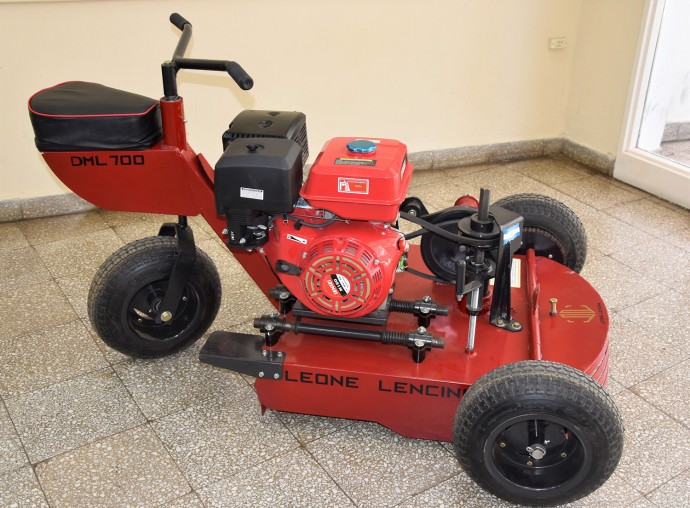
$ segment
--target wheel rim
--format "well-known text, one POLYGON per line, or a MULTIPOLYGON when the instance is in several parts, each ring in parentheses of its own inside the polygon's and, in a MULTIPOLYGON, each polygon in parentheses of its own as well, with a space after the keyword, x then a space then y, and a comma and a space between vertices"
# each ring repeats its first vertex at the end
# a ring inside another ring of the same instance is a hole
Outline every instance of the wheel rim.
POLYGON ((126 320, 131 329, 143 340, 158 341, 176 339, 197 322, 200 314, 199 295, 189 284, 185 287, 181 300, 170 324, 164 323, 156 323, 155 319, 165 294, 168 284, 167 279, 147 284, 136 292, 131 299, 126 311, 126 320))
POLYGON ((547 257, 561 264, 566 264, 566 249, 560 240, 554 235, 543 229, 528 226, 523 228, 522 246, 517 253, 524 254, 528 248, 534 249, 536 256, 547 257))
POLYGON ((513 490, 548 491, 550 496, 553 490, 565 490, 580 483, 591 467, 592 459, 590 444, 576 428, 560 417, 535 412, 511 418, 496 428, 487 439, 484 450, 484 460, 490 474, 513 490))

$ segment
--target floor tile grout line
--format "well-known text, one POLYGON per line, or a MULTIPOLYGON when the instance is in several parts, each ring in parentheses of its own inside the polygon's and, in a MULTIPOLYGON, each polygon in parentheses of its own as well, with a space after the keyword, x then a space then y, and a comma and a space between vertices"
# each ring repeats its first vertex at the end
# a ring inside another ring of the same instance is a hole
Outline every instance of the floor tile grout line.
MULTIPOLYGON (((637 398, 653 409, 659 412, 664 416, 668 418, 675 423, 686 429, 690 430, 690 425, 684 423, 679 421, 674 417, 670 415, 665 411, 643 397, 636 392, 629 388, 625 387, 624 390, 635 396, 637 398)), ((619 392, 615 395, 618 395, 622 392, 619 392)))
MULTIPOLYGON (((655 492, 657 491, 669 483, 687 473, 690 472, 690 467, 675 475, 662 484, 658 486, 653 490, 650 492, 646 494, 644 494, 644 497, 647 498, 655 492)), ((659 506, 655 503, 650 499, 647 499, 655 506, 659 506)))
POLYGON ((655 404, 652 400, 649 400, 637 392, 633 390, 633 388, 657 375, 667 371, 679 364, 675 364, 675 365, 658 373, 653 376, 651 376, 645 380, 635 384, 631 387, 625 389, 630 392, 639 398, 647 404, 661 413, 665 416, 686 429, 690 430, 690 423, 686 423, 679 420, 674 416, 670 414, 664 409, 655 404))
MULTIPOLYGON (((117 378, 117 374, 109 364, 108 366, 77 375, 61 381, 27 392, 12 398, 17 398, 21 396, 30 395, 45 389, 58 386, 65 383, 100 372, 104 372, 109 369, 117 378)), ((132 427, 121 430, 107 436, 103 436, 91 441, 86 442, 74 448, 60 452, 57 454, 33 463, 29 456, 29 463, 34 467, 41 463, 51 460, 65 453, 68 453, 112 436, 138 428, 140 425, 135 425, 132 427)), ((148 423, 146 416, 139 408, 137 404, 137 409, 143 418, 143 424, 148 423)), ((21 435, 18 433, 20 440, 21 442, 21 435)), ((136 401, 132 399, 135 404, 136 406, 136 401)), ((127 391, 128 395, 132 395, 127 391)), ((126 386, 122 386, 126 389, 126 386)))
POLYGON ((18 440, 25 458, 26 462, 19 467, 13 469, 7 472, 13 472, 28 466, 33 468, 33 464, 32 464, 27 451, 24 443, 13 419, 10 412, 6 405, 3 397, 0 397, 0 402, 8 417, 10 423, 18 440))
MULTIPOLYGON (((176 469, 187 484, 190 490, 181 496, 178 496, 178 498, 184 497, 192 492, 195 492, 194 486, 192 485, 190 480, 181 468, 180 465, 171 454, 169 449, 153 425, 153 421, 149 421, 145 414, 144 415, 147 421, 146 423, 164 449, 167 455, 174 465, 176 469)), ((159 506, 163 506, 162 502, 159 506)))
MULTIPOLYGON (((312 459, 317 465, 325 474, 350 501, 354 507, 360 507, 355 501, 340 483, 336 480, 314 455, 305 444, 303 447, 300 443, 300 446, 312 459)), ((319 440, 319 439, 309 442, 309 444, 313 443, 319 440)), ((347 425, 350 426, 351 424, 347 425)))
MULTIPOLYGON (((40 391, 69 382, 100 372, 110 369, 115 373, 110 364, 106 360, 106 365, 101 366, 88 371, 79 373, 75 375, 65 378, 59 381, 48 384, 12 395, 0 395, 0 396, 6 400, 11 399, 16 399, 22 397, 30 396, 40 391)), ((18 338, 25 338, 24 334, 18 338)), ((75 322, 73 321, 65 324, 71 324, 75 322)), ((29 333, 35 333, 34 331, 29 333)))

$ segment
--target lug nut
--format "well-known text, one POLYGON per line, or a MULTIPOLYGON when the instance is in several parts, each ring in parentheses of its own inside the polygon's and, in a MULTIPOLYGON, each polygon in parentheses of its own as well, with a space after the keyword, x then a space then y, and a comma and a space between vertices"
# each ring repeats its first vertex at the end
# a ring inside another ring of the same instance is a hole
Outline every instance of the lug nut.
POLYGON ((567 457, 567 453, 563 452, 560 454, 561 458, 565 458, 567 457))

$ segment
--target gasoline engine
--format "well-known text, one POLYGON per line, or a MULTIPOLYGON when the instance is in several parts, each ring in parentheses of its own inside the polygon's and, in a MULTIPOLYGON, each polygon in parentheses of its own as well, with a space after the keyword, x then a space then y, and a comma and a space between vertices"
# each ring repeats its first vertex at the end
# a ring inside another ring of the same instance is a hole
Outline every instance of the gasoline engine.
POLYGON ((299 302, 315 313, 325 316, 356 318, 370 314, 386 304, 398 268, 404 265, 408 247, 403 234, 391 226, 397 221, 400 203, 404 200, 413 170, 408 164, 405 144, 385 139, 336 138, 329 141, 315 161, 303 186, 303 164, 308 154, 305 117, 302 113, 286 112, 244 111, 234 120, 223 137, 226 148, 216 166, 215 187, 217 212, 226 216, 228 224, 228 244, 233 247, 260 250, 287 291, 299 302))

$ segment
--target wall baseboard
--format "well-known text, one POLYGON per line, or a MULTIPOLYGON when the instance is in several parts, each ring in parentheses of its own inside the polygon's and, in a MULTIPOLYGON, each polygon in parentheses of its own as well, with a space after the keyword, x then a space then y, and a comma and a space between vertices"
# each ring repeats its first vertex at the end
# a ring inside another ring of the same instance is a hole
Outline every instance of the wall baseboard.
POLYGON ((563 155, 581 164, 610 176, 612 175, 615 158, 579 144, 565 138, 548 138, 544 139, 445 149, 412 153, 408 156, 417 170, 429 170, 448 169, 458 167, 481 164, 499 163, 558 155, 563 155))
MULTIPOLYGON (((564 138, 548 138, 544 139, 521 141, 409 153, 409 158, 416 170, 440 170, 472 165, 498 163, 552 156, 561 154, 581 164, 611 176, 613 172, 615 158, 564 138)), ((0 223, 14 221, 83 212, 97 208, 73 193, 57 195, 0 201, 0 223)))

